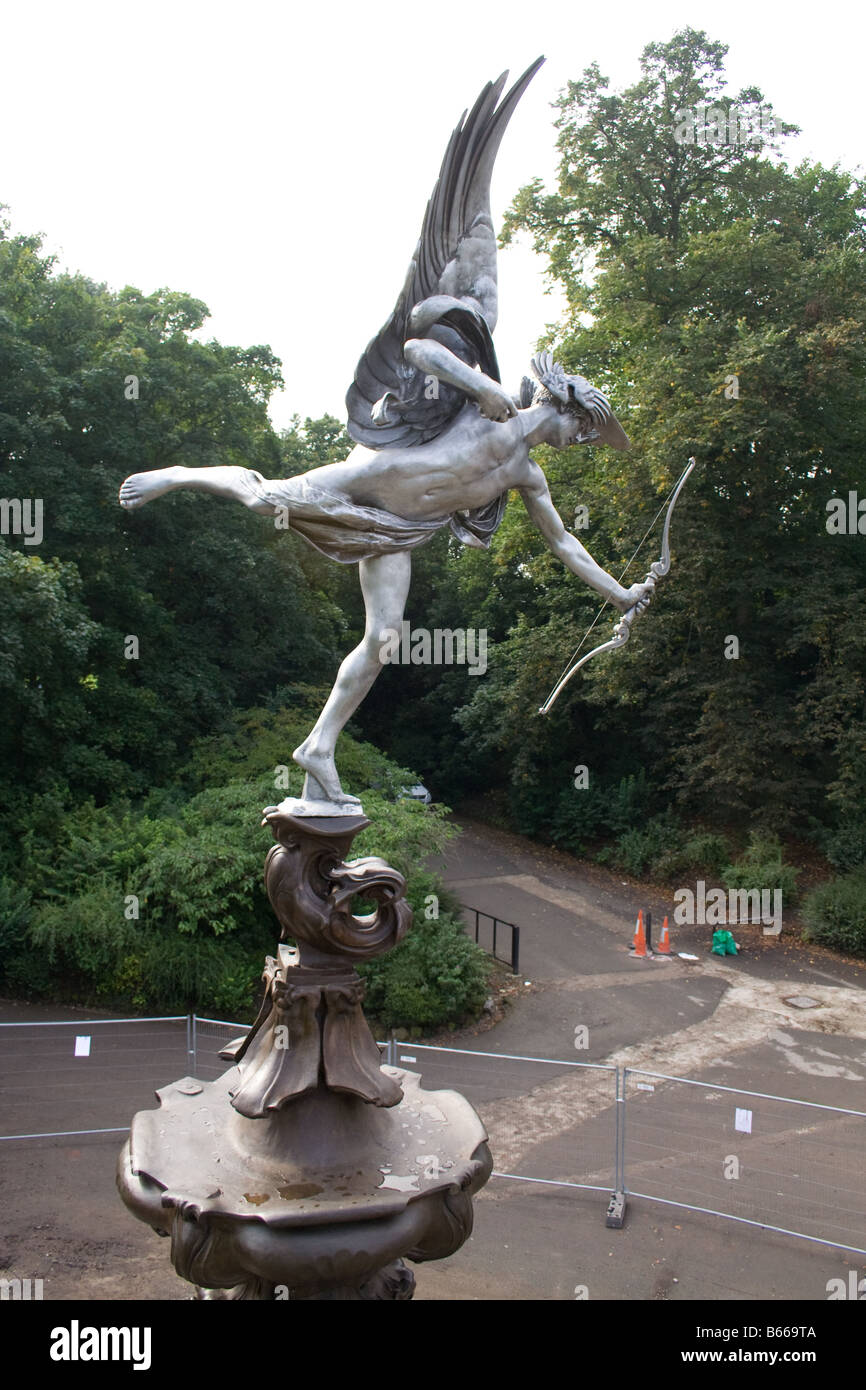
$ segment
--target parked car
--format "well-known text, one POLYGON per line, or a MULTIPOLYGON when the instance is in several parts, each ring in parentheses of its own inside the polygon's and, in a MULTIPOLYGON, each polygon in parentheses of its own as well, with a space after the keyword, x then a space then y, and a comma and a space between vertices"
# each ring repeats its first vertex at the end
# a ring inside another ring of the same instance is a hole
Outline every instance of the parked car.
POLYGON ((401 787, 401 795, 405 797, 417 800, 426 805, 432 803, 433 799, 431 794, 424 785, 419 783, 409 787, 401 787))

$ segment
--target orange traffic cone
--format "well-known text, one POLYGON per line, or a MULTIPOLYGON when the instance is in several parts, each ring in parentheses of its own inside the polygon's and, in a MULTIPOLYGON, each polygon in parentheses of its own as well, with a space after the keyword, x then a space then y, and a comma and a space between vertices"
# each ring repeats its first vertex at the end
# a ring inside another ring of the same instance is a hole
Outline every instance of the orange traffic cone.
POLYGON ((672 955, 670 944, 668 918, 666 914, 664 918, 659 941, 655 949, 657 954, 668 956, 672 955))
POLYGON ((639 957, 644 958, 648 957, 645 929, 644 928, 643 911, 639 910, 633 938, 633 942, 630 949, 634 954, 635 959, 639 957))

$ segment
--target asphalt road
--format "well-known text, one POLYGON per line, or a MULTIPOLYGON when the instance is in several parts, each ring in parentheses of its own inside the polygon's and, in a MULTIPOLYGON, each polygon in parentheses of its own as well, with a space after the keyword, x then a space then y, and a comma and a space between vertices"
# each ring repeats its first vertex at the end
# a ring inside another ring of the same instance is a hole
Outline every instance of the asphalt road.
MULTIPOLYGON (((721 959, 710 954, 712 927, 672 928, 672 947, 698 959, 637 960, 628 949, 638 908, 673 919, 673 899, 479 823, 463 822, 463 833, 439 867, 462 902, 521 926, 521 968, 528 982, 506 1019, 492 1031, 460 1042, 465 1048, 632 1068, 626 1095, 626 1185, 658 1200, 631 1198, 624 1230, 605 1228, 606 1194, 495 1178, 477 1201, 476 1233, 458 1257, 420 1270, 418 1297, 568 1298, 582 1285, 592 1298, 824 1300, 828 1280, 863 1266, 864 1255, 669 1205, 678 1201, 866 1248, 866 1119, 822 1108, 866 1112, 866 968, 799 943, 790 928, 774 938, 752 924, 734 928, 741 954, 721 959), (666 1077, 704 1082, 694 1088, 666 1077), (773 1095, 809 1104, 769 1100, 773 1095)), ((498 1172, 575 1182, 606 1181, 615 1123, 611 1074, 488 1060, 476 1064, 454 1057, 451 1083, 476 1103, 488 1129, 498 1172)), ((447 1055, 416 1053, 427 1086, 442 1076, 447 1055)))

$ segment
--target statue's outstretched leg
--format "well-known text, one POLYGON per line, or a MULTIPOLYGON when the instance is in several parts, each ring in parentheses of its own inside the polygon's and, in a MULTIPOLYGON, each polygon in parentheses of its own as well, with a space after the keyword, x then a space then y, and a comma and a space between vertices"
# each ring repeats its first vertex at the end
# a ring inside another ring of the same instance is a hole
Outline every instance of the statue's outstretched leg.
POLYGON ((133 509, 171 491, 184 490, 201 491, 239 501, 251 509, 266 515, 274 515, 275 505, 263 499, 260 489, 268 484, 256 471, 237 466, 225 465, 211 467, 193 468, 178 465, 134 474, 125 480, 119 491, 120 504, 127 509, 133 509))
POLYGON ((361 560, 359 574, 366 611, 366 625, 363 640, 343 661, 331 693, 313 730, 293 754, 294 761, 324 789, 329 799, 338 802, 354 799, 342 793, 334 759, 336 741, 344 726, 369 691, 382 668, 381 653, 384 641, 380 635, 385 628, 400 630, 411 577, 411 556, 408 550, 361 560))
MULTIPOLYGON (((342 662, 334 687, 313 730, 293 754, 294 760, 309 776, 305 795, 312 800, 324 798, 337 803, 358 802, 358 798, 342 793, 335 763, 335 745, 340 732, 371 688, 382 667, 380 653, 384 644, 380 634, 385 627, 400 631, 411 575, 411 560, 408 550, 371 557, 358 564, 367 617, 364 639, 342 662)), ((169 492, 179 490, 202 491, 238 501, 255 511, 273 516, 276 504, 264 500, 262 493, 268 482, 251 469, 228 465, 197 468, 175 466, 131 475, 120 488, 120 503, 130 510, 169 492)))

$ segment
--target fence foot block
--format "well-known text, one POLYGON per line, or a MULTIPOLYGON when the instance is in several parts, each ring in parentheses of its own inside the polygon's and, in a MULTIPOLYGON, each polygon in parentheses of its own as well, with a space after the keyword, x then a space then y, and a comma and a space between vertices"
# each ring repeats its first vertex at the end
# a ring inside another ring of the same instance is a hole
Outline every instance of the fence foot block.
POLYGON ((624 1223, 626 1208, 626 1194, 622 1191, 616 1191, 611 1196, 607 1211, 605 1224, 607 1228, 621 1229, 624 1223))

